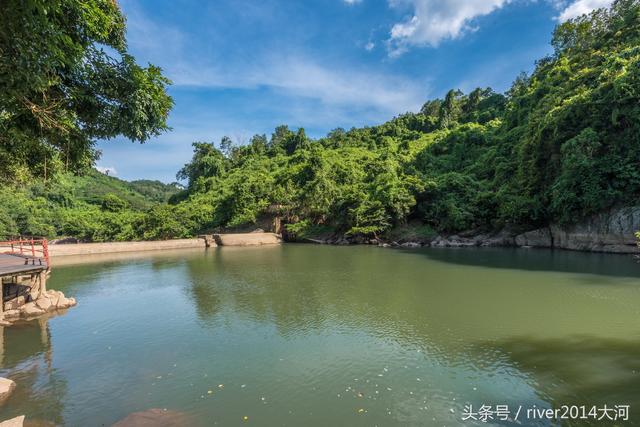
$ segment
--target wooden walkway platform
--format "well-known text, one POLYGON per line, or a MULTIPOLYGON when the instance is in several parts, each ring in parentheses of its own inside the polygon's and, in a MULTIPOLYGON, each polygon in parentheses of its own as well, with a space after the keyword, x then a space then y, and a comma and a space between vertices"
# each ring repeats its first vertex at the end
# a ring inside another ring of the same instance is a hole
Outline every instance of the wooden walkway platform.
POLYGON ((0 278, 2 277, 22 275, 37 273, 47 270, 49 266, 45 260, 41 258, 14 254, 0 254, 0 278))

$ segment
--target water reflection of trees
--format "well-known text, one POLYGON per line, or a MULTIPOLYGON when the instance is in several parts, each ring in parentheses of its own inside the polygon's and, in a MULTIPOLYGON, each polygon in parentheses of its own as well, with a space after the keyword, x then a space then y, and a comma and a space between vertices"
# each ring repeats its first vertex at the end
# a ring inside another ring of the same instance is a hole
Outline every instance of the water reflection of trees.
MULTIPOLYGON (((568 339, 536 339, 524 337, 508 339, 476 346, 476 354, 491 353, 506 360, 510 364, 531 378, 541 399, 551 402, 556 408, 562 405, 594 405, 601 407, 606 404, 610 408, 616 405, 630 405, 630 421, 637 419, 637 412, 640 405, 640 344, 637 340, 607 339, 592 337, 575 337, 568 339)), ((589 420, 579 420, 580 425, 589 424, 589 420)), ((598 422, 592 420, 591 424, 602 425, 602 421, 598 422)))
MULTIPOLYGON (((526 377, 542 399, 553 404, 625 404, 640 405, 640 347, 638 341, 615 339, 603 340, 601 330, 593 337, 565 340, 566 331, 531 334, 525 336, 546 336, 550 339, 512 338, 513 332, 504 332, 495 310, 499 308, 502 316, 517 325, 510 331, 521 330, 525 333, 547 328, 557 319, 550 313, 545 324, 533 325, 518 305, 512 307, 497 300, 494 307, 478 307, 477 301, 483 301, 483 289, 470 289, 470 294, 458 296, 457 302, 452 295, 441 295, 433 300, 424 299, 424 283, 419 279, 403 276, 408 265, 401 265, 396 269, 384 259, 389 254, 385 251, 370 252, 365 256, 348 256, 339 248, 329 248, 325 251, 315 247, 311 252, 300 250, 212 251, 205 260, 188 261, 189 284, 185 288, 194 305, 199 318, 207 326, 223 324, 235 316, 275 326, 283 337, 308 333, 323 333, 330 328, 358 331, 398 342, 402 345, 421 348, 442 365, 483 367, 493 365, 514 367, 526 377), (486 344, 481 340, 493 333, 496 339, 486 344), (467 320, 455 322, 462 310, 467 320), (386 282, 389 286, 380 286, 380 281, 386 282)), ((502 301, 517 301, 522 298, 519 288, 505 289, 502 301)), ((585 318, 585 330, 591 326, 592 320, 585 318)))
POLYGON ((594 253, 564 250, 509 248, 442 248, 406 249, 398 249, 405 253, 422 255, 431 259, 452 264, 487 267, 501 269, 512 269, 534 271, 552 271, 585 274, 600 275, 599 281, 606 276, 640 278, 640 270, 630 255, 620 254, 594 253))
POLYGON ((44 317, 38 320, 24 322, 5 328, 0 327, 0 376, 9 378, 17 382, 17 387, 9 399, 0 410, 0 420, 26 414, 28 419, 25 425, 42 426, 63 424, 63 402, 67 389, 66 381, 52 368, 52 349, 48 318, 44 317))

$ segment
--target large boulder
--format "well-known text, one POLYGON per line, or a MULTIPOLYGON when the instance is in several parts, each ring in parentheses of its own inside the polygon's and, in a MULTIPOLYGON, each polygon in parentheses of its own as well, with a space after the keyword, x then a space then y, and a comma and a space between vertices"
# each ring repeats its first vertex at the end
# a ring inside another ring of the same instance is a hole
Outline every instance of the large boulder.
POLYGON ((49 290, 46 293, 47 298, 49 299, 53 307, 57 307, 61 296, 64 297, 64 296, 61 291, 49 290))
POLYGON ((20 310, 21 314, 25 317, 33 317, 41 315, 45 313, 45 311, 38 307, 35 303, 36 302, 30 302, 21 307, 20 310))
POLYGON ((46 295, 43 295, 35 301, 37 307, 45 311, 47 311, 53 308, 52 305, 51 301, 46 295))
POLYGON ((4 421, 0 422, 0 427, 23 427, 25 418, 25 416, 23 415, 4 421))
POLYGON ((12 310, 20 308, 21 306, 25 304, 25 297, 22 295, 7 301, 4 305, 4 310, 12 310))
POLYGON ((515 238, 515 242, 517 246, 539 247, 544 248, 548 248, 553 247, 553 241, 551 233, 549 228, 542 228, 535 230, 529 231, 516 236, 515 238))
POLYGON ((13 381, 5 378, 0 378, 0 405, 4 404, 6 400, 7 400, 14 390, 17 384, 13 381))
POLYGON ((12 309, 14 310, 8 310, 3 313, 5 319, 12 319, 19 318, 20 316, 20 310, 16 309, 12 309))
POLYGON ((76 305, 76 301, 75 298, 67 298, 63 297, 59 299, 58 303, 57 308, 64 309, 72 307, 76 305))

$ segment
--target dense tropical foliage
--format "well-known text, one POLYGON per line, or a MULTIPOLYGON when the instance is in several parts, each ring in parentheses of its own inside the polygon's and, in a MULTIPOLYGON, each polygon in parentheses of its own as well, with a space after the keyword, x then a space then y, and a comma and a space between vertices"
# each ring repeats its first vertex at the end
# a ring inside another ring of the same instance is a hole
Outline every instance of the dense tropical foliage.
POLYGON ((271 136, 255 135, 248 144, 236 146, 226 137, 219 143, 195 142, 193 160, 177 173, 187 186, 171 195, 166 204, 160 198, 146 208, 122 197, 104 196, 98 205, 95 200, 75 207, 54 191, 28 190, 15 195, 5 189, 0 200, 0 233, 17 233, 75 235, 89 240, 146 239, 189 236, 205 231, 254 223, 263 215, 279 213, 292 234, 306 235, 325 230, 372 236, 412 227, 422 234, 497 230, 505 227, 530 228, 550 223, 571 223, 612 206, 631 203, 640 193, 640 4, 637 0, 617 0, 610 9, 602 9, 559 25, 553 36, 554 53, 538 62, 532 74, 519 76, 505 95, 481 88, 466 94, 451 89, 444 98, 426 102, 420 112, 404 114, 382 125, 351 130, 337 129, 320 139, 309 139, 303 130, 280 125, 271 136), (42 216, 31 200, 34 195, 50 206, 59 207, 53 217, 42 216), (10 207, 20 195, 31 207, 19 214, 10 207))

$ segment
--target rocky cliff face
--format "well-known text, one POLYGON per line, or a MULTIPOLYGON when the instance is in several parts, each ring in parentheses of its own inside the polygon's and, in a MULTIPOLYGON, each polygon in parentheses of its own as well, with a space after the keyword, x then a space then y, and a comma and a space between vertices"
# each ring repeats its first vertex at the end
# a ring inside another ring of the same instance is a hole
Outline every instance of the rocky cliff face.
POLYGON ((388 247, 420 247, 424 246, 437 247, 489 247, 508 246, 552 248, 586 251, 628 254, 640 254, 635 233, 640 230, 640 206, 633 207, 614 208, 570 226, 553 225, 519 234, 505 228, 498 233, 480 234, 474 231, 452 235, 441 235, 419 239, 401 239, 397 241, 387 241, 376 239, 367 239, 363 237, 338 235, 329 238, 305 239, 310 242, 342 245, 355 244, 372 244, 388 247))
POLYGON ((571 226, 552 225, 548 227, 523 233, 515 237, 515 245, 522 246, 540 247, 615 253, 640 253, 635 235, 640 229, 640 206, 633 207, 614 208, 571 226))

